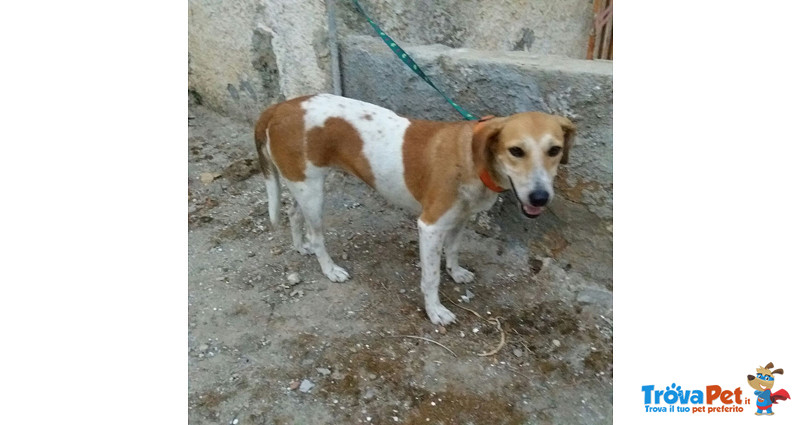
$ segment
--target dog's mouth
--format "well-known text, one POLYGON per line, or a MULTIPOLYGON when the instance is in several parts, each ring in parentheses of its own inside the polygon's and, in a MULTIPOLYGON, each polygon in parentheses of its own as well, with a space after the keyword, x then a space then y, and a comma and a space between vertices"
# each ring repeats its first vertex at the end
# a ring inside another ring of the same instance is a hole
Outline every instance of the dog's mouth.
POLYGON ((543 211, 545 207, 539 207, 526 205, 523 203, 521 203, 521 207, 524 215, 530 218, 535 218, 539 216, 543 211))
POLYGON ((540 206, 535 206, 526 204, 518 195, 515 187, 512 180, 509 178, 514 194, 517 199, 520 203, 521 208, 523 215, 529 218, 536 218, 544 211, 544 207, 540 206))

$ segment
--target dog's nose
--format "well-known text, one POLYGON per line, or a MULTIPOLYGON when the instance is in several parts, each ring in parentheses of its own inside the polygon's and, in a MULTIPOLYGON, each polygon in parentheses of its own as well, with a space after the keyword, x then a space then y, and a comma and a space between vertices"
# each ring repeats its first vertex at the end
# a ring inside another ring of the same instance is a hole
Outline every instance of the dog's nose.
POLYGON ((543 190, 536 190, 529 194, 529 199, 532 205, 538 207, 546 205, 549 199, 549 195, 547 191, 543 190))
POLYGON ((750 381, 755 379, 755 376, 751 375, 747 375, 748 380, 750 381))

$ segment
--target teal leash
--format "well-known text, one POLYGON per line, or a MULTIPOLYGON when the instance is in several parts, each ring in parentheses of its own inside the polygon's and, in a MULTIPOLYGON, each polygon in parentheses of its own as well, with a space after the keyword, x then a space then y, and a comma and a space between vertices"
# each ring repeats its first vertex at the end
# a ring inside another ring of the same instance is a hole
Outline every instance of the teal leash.
POLYGON ((359 13, 364 16, 371 26, 392 51, 410 68, 428 84, 432 87, 452 106, 467 120, 476 120, 479 119, 457 104, 452 100, 430 80, 430 79, 419 67, 412 58, 370 18, 363 9, 357 0, 351 0, 359 13))

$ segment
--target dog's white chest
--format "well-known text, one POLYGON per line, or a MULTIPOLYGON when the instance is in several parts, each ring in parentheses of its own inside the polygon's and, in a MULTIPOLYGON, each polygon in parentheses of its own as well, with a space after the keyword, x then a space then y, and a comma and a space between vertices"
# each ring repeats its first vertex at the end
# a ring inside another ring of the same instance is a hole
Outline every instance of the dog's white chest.
POLYGON ((332 117, 344 119, 356 129, 363 143, 362 151, 370 165, 374 178, 375 187, 388 201, 417 213, 422 209, 409 191, 405 182, 403 160, 403 148, 404 136, 410 121, 385 108, 356 100, 325 94, 312 97, 303 103, 305 127, 306 132, 315 127, 323 126, 326 120, 332 117))

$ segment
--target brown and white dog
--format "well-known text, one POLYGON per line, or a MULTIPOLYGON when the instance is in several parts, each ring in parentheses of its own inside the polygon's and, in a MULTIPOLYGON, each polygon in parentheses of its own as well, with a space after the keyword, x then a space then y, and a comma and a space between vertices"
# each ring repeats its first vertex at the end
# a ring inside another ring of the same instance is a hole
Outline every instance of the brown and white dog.
POLYGON ((435 324, 445 325, 455 321, 455 315, 441 304, 438 293, 441 253, 444 247, 447 271, 456 283, 465 283, 474 280, 474 274, 458 264, 459 242, 463 227, 471 215, 490 208, 497 199, 497 192, 512 189, 520 203, 523 215, 537 217, 553 197, 553 182, 559 163, 566 163, 576 127, 566 118, 537 112, 528 112, 476 122, 444 122, 407 119, 376 105, 328 94, 319 94, 294 99, 272 106, 263 112, 255 127, 255 140, 261 168, 266 180, 270 217, 273 227, 277 225, 280 206, 279 175, 283 177, 295 200, 289 212, 294 249, 304 254, 315 253, 324 274, 333 282, 342 282, 350 277, 347 271, 334 263, 325 248, 323 237, 323 198, 324 180, 331 168, 336 167, 355 175, 379 192, 389 201, 418 214, 419 244, 422 270, 421 285, 428 317, 435 324), (303 240, 302 227, 305 222, 308 241, 303 240))

